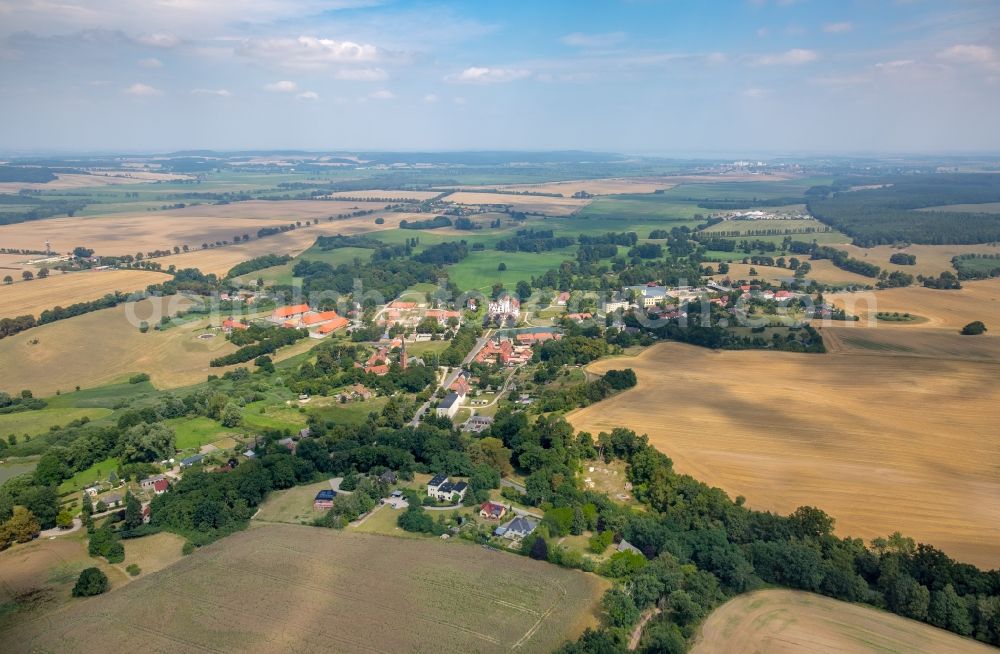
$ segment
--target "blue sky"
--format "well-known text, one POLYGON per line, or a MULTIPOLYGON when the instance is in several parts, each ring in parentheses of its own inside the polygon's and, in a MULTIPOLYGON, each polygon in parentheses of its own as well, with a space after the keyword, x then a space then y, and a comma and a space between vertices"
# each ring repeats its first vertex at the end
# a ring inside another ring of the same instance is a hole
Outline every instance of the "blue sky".
POLYGON ((665 155, 798 153, 1000 151, 1000 0, 714 0, 710 2, 673 0, 452 2, 325 0, 0 0, 0 151, 158 151, 193 148, 416 149, 592 149, 665 155))

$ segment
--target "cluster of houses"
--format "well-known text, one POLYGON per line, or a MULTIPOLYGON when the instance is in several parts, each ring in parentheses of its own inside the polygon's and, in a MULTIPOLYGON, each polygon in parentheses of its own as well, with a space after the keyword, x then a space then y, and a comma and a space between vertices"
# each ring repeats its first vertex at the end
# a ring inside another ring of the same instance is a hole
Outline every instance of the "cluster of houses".
MULTIPOLYGON (((363 369, 364 372, 373 374, 377 376, 385 376, 390 370, 390 360, 391 358, 389 346, 384 346, 377 349, 363 364, 359 362, 354 362, 354 367, 363 369)), ((399 344, 400 349, 397 358, 400 368, 404 370, 407 368, 409 361, 405 347, 405 342, 400 339, 399 344)))
POLYGON ((523 365, 531 360, 532 356, 531 346, 523 344, 516 345, 510 338, 498 338, 488 341, 475 357, 476 362, 484 364, 490 364, 508 367, 523 365))
POLYGON ((327 311, 316 311, 310 308, 308 304, 298 304, 279 307, 275 309, 269 319, 270 322, 286 328, 301 329, 307 329, 311 338, 321 339, 326 337, 338 330, 346 328, 350 323, 348 319, 331 310, 327 311))
POLYGON ((396 300, 388 304, 380 322, 387 329, 394 326, 399 326, 405 328, 415 328, 427 318, 436 320, 439 326, 444 327, 453 320, 461 323, 462 315, 460 311, 447 308, 428 308, 427 305, 411 301, 396 300))

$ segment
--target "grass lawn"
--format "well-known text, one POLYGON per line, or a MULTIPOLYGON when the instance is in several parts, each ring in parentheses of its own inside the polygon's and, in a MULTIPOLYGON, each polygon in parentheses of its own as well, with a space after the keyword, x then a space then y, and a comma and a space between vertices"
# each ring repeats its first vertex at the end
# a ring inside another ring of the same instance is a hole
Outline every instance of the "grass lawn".
POLYGON ((494 283, 500 282, 512 290, 518 281, 530 281, 531 276, 539 276, 552 269, 557 269, 563 261, 575 259, 575 246, 541 253, 485 251, 471 252, 468 257, 459 263, 447 267, 449 277, 462 291, 477 290, 489 291, 494 283), (498 267, 501 262, 506 265, 506 271, 499 271, 498 267))
POLYGON ((97 481, 107 481, 109 474, 113 471, 117 470, 120 461, 116 457, 111 457, 98 462, 86 469, 75 474, 71 478, 64 481, 60 485, 58 489, 59 493, 61 494, 79 491, 97 481))
POLYGON ((682 184, 666 191, 660 197, 670 200, 693 198, 700 200, 733 200, 768 199, 784 197, 801 197, 808 188, 818 185, 827 185, 833 181, 829 176, 786 180, 735 182, 737 181, 728 181, 682 184))
POLYGON ((307 523, 324 515, 326 510, 313 510, 313 501, 317 493, 321 490, 327 490, 331 487, 328 479, 312 484, 294 487, 272 493, 262 505, 254 519, 266 522, 282 522, 294 524, 307 523))
POLYGON ((27 434, 32 436, 45 433, 53 426, 63 426, 74 420, 86 417, 92 420, 98 419, 111 414, 111 409, 99 408, 80 409, 76 408, 48 408, 39 410, 18 412, 0 415, 0 436, 14 434, 20 437, 27 434))
POLYGON ((19 475, 32 472, 38 463, 31 460, 20 460, 15 462, 7 461, 0 465, 0 486, 8 480, 19 475))
POLYGON ((132 399, 146 394, 153 395, 156 391, 151 382, 144 382, 133 384, 125 382, 78 390, 47 398, 49 408, 68 407, 84 408, 93 407, 114 408, 125 400, 132 399))
POLYGON ((268 406, 260 402, 254 402, 244 407, 243 420, 248 427, 258 429, 273 429, 297 431, 306 425, 306 415, 299 412, 297 406, 273 405, 268 406), (260 413, 260 407, 264 407, 264 413, 260 413))
POLYGON ((342 404, 334 402, 324 406, 307 406, 308 413, 332 421, 336 424, 344 424, 357 425, 363 423, 371 412, 379 413, 389 401, 387 397, 377 397, 369 400, 342 404))
POLYGON ((176 440, 176 446, 177 450, 196 449, 204 445, 219 440, 233 432, 214 420, 201 416, 189 418, 177 418, 164 421, 166 425, 175 430, 176 440))
POLYGON ((313 246, 285 264, 251 272, 236 278, 242 282, 262 278, 266 283, 291 284, 293 279, 292 269, 301 260, 316 261, 328 263, 333 266, 344 264, 351 264, 356 258, 366 262, 372 257, 373 249, 352 247, 329 250, 323 250, 313 246))

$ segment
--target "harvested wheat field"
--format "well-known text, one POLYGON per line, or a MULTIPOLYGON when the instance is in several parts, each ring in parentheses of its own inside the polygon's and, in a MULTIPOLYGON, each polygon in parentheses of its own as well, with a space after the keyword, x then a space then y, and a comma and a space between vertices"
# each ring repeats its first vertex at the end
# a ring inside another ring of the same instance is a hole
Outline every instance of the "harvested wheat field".
POLYGON ((291 525, 266 525, 241 532, 199 550, 171 566, 103 596, 76 601, 41 620, 22 620, 0 636, 10 645, 6 651, 172 651, 279 652, 503 652, 548 652, 591 625, 606 583, 593 576, 459 542, 400 539, 291 525))
POLYGON ((650 442, 673 459, 677 470, 745 499, 751 508, 787 513, 802 505, 816 505, 836 518, 837 533, 868 539, 897 531, 934 545, 960 560, 991 568, 1000 566, 1000 445, 995 438, 1000 392, 996 387, 1000 363, 907 357, 842 354, 814 355, 759 351, 716 351, 674 343, 656 345, 633 359, 613 358, 594 363, 587 370, 597 373, 629 366, 639 376, 636 388, 568 415, 575 428, 595 434, 621 425, 649 435, 650 442))
POLYGON ((914 286, 859 293, 843 293, 827 294, 826 299, 860 317, 865 323, 871 314, 879 312, 907 312, 927 318, 928 322, 915 325, 898 324, 902 327, 912 328, 949 330, 956 333, 965 325, 974 320, 981 320, 990 328, 995 326, 1000 333, 1000 278, 986 280, 963 282, 963 288, 954 290, 940 290, 914 286))
POLYGON ((367 201, 391 200, 395 201, 404 200, 410 200, 421 201, 430 199, 439 196, 441 192, 437 191, 385 190, 364 190, 362 191, 348 191, 333 193, 323 197, 331 199, 357 198, 367 201))
POLYGON ((1000 254, 1000 246, 985 244, 959 245, 913 245, 900 249, 887 245, 865 248, 847 244, 834 246, 838 249, 846 251, 853 257, 874 264, 891 271, 900 271, 914 275, 936 276, 945 271, 956 272, 951 262, 954 256, 962 254, 1000 254), (889 262, 890 256, 896 253, 912 254, 916 256, 916 265, 897 265, 889 262))
POLYGON ((75 303, 94 300, 114 291, 129 292, 144 290, 147 286, 168 281, 172 278, 164 273, 140 270, 107 270, 69 273, 51 272, 48 278, 22 281, 0 286, 0 318, 31 315, 37 318, 42 311, 59 306, 65 307, 75 303))
POLYGON ((554 197, 493 193, 483 193, 460 191, 446 196, 442 201, 465 205, 507 205, 518 211, 544 214, 554 216, 567 216, 575 213, 588 204, 591 200, 554 197))
POLYGON ((139 171, 117 171, 113 173, 97 172, 93 174, 71 173, 60 173, 56 174, 57 179, 46 183, 26 182, 6 182, 0 183, 0 193, 14 193, 24 190, 75 190, 83 188, 127 184, 135 184, 160 181, 172 181, 193 179, 187 175, 139 171))
POLYGON ((805 592, 785 590, 763 590, 738 596, 712 612, 702 626, 690 654, 757 654, 763 652, 770 654, 798 654, 805 652, 820 654, 864 654, 876 652, 906 654, 971 654, 995 652, 990 646, 919 622, 866 606, 844 602, 805 592))
POLYGON ((41 396, 71 390, 77 385, 87 388, 123 381, 133 374, 143 372, 150 374, 152 383, 159 388, 171 388, 204 381, 208 374, 221 374, 226 368, 210 368, 209 360, 237 349, 220 334, 204 339, 206 320, 190 322, 161 331, 150 329, 145 335, 139 331, 139 323, 144 320, 153 326, 163 314, 174 315, 178 309, 190 306, 190 301, 179 295, 129 303, 36 327, 0 340, 0 359, 3 363, 4 386, 8 388, 26 388, 41 396))
MULTIPOLYGON (((248 234, 255 239, 257 230, 266 227, 276 227, 294 222, 318 219, 327 227, 349 223, 349 220, 327 222, 328 217, 360 210, 380 210, 386 203, 362 203, 356 202, 295 200, 291 201, 250 201, 219 205, 202 205, 167 211, 110 214, 83 217, 57 218, 0 226, 0 248, 36 248, 48 240, 56 252, 68 252, 78 246, 90 247, 99 255, 122 255, 187 246, 191 249, 201 249, 201 244, 232 240, 238 235, 248 234)), ((375 216, 367 216, 356 220, 373 223, 375 216)))

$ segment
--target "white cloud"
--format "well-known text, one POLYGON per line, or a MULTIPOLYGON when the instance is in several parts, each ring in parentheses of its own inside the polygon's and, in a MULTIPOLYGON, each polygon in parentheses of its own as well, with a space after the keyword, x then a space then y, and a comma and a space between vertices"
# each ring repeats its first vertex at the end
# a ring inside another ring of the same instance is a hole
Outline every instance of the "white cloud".
POLYGON ((425 103, 430 104, 435 103, 439 100, 438 96, 432 93, 429 93, 424 96, 422 100, 425 103))
POLYGON ((147 58, 139 61, 138 63, 141 67, 148 68, 159 68, 163 67, 162 61, 156 58, 147 58))
POLYGON ((827 23, 823 25, 823 31, 828 33, 837 34, 849 32, 853 30, 853 23, 844 21, 846 22, 839 22, 827 23))
POLYGON ((296 95, 296 99, 307 100, 318 100, 319 96, 317 92, 311 91, 306 91, 296 95))
POLYGON ((951 63, 979 65, 1000 69, 1000 56, 994 48, 988 46, 969 44, 958 44, 938 52, 938 58, 951 63))
POLYGON ((626 39, 626 35, 624 32, 618 32, 586 34, 588 33, 577 32, 566 35, 559 40, 563 43, 570 46, 587 48, 612 46, 626 39))
POLYGON ((880 62, 875 64, 875 68, 884 71, 890 71, 897 70, 914 65, 916 61, 909 59, 904 59, 900 60, 893 60, 885 62, 880 62))
POLYGON ((271 83, 264 86, 265 90, 270 92, 287 93, 298 91, 298 86, 296 82, 287 80, 283 80, 277 82, 271 83))
POLYGON ((334 73, 334 77, 339 80, 362 81, 382 81, 389 78, 388 72, 381 68, 344 68, 338 70, 334 73))
POLYGON ((197 95, 212 95, 227 98, 232 97, 233 93, 228 90, 224 89, 200 89, 193 89, 190 93, 197 95))
POLYGON ((504 83, 522 79, 531 75, 531 71, 520 69, 481 67, 468 67, 460 73, 446 76, 445 80, 450 82, 480 84, 504 83))
POLYGON ((388 100, 395 99, 395 94, 388 90, 383 89, 369 94, 369 98, 377 100, 388 100))
POLYGON ((777 53, 754 56, 750 58, 750 62, 755 65, 765 66, 778 65, 799 65, 815 61, 820 57, 815 51, 804 49, 792 49, 782 53, 777 53))
POLYGON ((134 39, 140 44, 152 47, 165 48, 171 48, 177 46, 180 42, 180 38, 174 34, 164 33, 149 33, 140 35, 134 39))
POLYGON ((459 96, 457 96, 453 98, 453 102, 457 105, 462 106, 460 105, 465 105, 467 102, 466 98, 459 96))
POLYGON ((137 97, 150 97, 162 95, 161 91, 151 86, 141 83, 135 83, 122 91, 126 94, 137 97))
POLYGON ((757 37, 761 38, 765 38, 769 35, 770 31, 767 27, 761 27, 756 30, 757 37))
POLYGON ((312 70, 325 68, 334 64, 360 64, 374 62, 384 57, 384 53, 374 45, 305 36, 294 38, 282 38, 248 39, 241 42, 234 50, 238 55, 292 69, 312 70))
POLYGON ((743 91, 742 95, 747 98, 756 99, 761 98, 767 95, 767 91, 763 89, 757 88, 748 88, 743 91))

